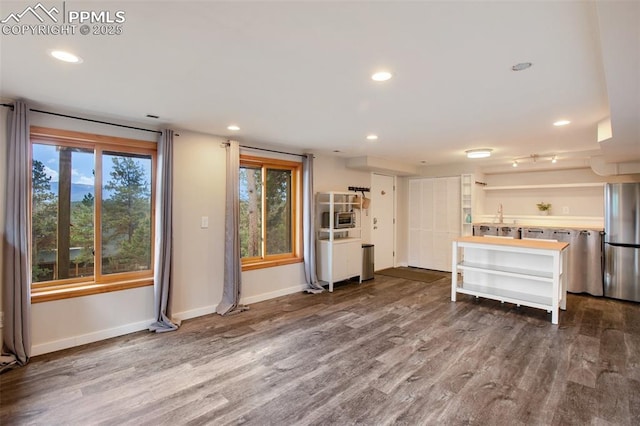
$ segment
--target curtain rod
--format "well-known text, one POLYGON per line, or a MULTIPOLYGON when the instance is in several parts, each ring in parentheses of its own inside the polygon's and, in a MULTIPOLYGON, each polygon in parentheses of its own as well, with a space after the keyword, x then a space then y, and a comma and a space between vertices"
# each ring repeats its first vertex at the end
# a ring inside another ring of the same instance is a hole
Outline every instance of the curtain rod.
MULTIPOLYGON (((313 154, 299 154, 281 151, 263 148, 254 147, 243 145, 239 145, 239 147, 247 149, 257 150, 270 152, 282 154, 289 155, 297 156, 305 158, 313 154)), ((224 143, 225 147, 229 145, 229 142, 228 141, 224 143)))
MULTIPOLYGON (((161 134, 161 131, 148 129, 132 126, 125 125, 114 123, 98 120, 91 119, 69 115, 57 113, 30 108, 29 111, 34 112, 41 113, 67 118, 77 119, 78 120, 103 124, 119 127, 161 134)), ((13 105, 11 104, 2 103, 0 105, 9 108, 13 109, 13 105)))

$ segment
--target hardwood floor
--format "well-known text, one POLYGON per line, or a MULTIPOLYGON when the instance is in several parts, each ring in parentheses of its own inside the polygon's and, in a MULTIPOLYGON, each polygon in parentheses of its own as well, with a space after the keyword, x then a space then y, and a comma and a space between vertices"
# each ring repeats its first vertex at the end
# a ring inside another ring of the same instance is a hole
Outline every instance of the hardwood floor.
POLYGON ((158 334, 141 332, 35 358, 25 367, 0 375, 0 424, 146 425, 173 424, 328 425, 332 424, 403 425, 457 424, 640 425, 640 304, 570 294, 566 312, 560 312, 560 326, 551 325, 547 312, 461 295, 457 303, 450 302, 450 275, 442 273, 443 278, 430 284, 377 275, 375 280, 338 286, 333 294, 296 294, 252 305, 250 311, 228 317, 212 315, 184 322, 177 332, 158 334))

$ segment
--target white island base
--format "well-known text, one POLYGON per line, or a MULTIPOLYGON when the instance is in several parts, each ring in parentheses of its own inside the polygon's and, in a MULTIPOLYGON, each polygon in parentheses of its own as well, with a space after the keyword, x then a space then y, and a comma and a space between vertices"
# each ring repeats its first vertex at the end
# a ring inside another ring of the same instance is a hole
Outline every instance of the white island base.
POLYGON ((558 325, 559 309, 566 310, 566 304, 568 243, 532 240, 508 239, 485 237, 462 237, 453 241, 452 280, 451 300, 455 302, 457 292, 545 310, 551 313, 551 322, 558 325), (462 277, 461 281, 458 276, 458 272, 462 277))

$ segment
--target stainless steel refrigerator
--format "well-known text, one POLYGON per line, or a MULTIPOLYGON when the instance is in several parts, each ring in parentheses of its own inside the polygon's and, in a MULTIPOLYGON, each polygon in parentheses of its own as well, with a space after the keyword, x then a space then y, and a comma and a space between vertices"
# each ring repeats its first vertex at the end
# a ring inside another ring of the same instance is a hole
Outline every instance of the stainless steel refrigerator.
POLYGON ((640 183, 619 183, 617 184, 607 184, 605 188, 605 204, 604 273, 604 296, 626 300, 640 302, 640 183))

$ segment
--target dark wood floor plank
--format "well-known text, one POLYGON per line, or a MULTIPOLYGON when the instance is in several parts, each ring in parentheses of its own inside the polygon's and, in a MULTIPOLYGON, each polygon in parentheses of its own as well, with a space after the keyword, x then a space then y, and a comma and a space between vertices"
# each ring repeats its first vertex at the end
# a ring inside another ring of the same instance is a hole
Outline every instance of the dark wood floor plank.
POLYGON ((34 358, 26 367, 0 374, 0 424, 102 424, 106 425, 211 424, 289 425, 366 424, 374 425, 487 424, 640 424, 640 304, 571 294, 556 326, 545 311, 461 295, 458 302, 450 302, 450 274, 441 273, 442 279, 431 284, 381 276, 361 284, 354 282, 338 285, 333 293, 290 295, 252 305, 249 311, 229 317, 209 315, 184 322, 178 332, 159 334, 141 332, 34 358))
POLYGON ((584 425, 591 424, 593 419, 597 417, 598 412, 597 405, 598 398, 597 391, 591 387, 587 387, 577 383, 568 382, 560 401, 559 407, 555 412, 553 420, 553 425, 584 425))
POLYGON ((625 333, 624 335, 624 339, 626 350, 626 376, 637 381, 640 381, 640 335, 625 333))
POLYGON ((595 389, 599 365, 599 339, 583 335, 578 335, 568 350, 570 359, 568 376, 567 380, 595 389))

